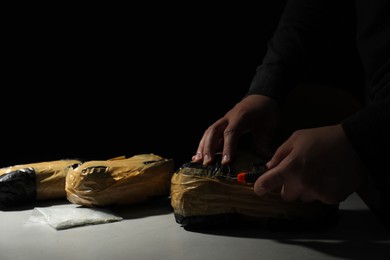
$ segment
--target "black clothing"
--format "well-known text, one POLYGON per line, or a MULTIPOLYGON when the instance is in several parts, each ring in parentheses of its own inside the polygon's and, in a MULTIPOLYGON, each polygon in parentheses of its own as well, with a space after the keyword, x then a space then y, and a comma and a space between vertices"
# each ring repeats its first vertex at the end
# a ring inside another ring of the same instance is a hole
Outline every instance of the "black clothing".
POLYGON ((390 177, 390 168, 388 162, 390 158, 390 0, 357 0, 353 1, 323 0, 291 0, 286 3, 284 12, 279 23, 278 27, 268 45, 268 49, 262 63, 258 68, 247 94, 262 94, 280 100, 299 82, 300 78, 317 55, 327 47, 328 40, 338 40, 332 37, 332 32, 343 17, 343 13, 350 8, 354 9, 356 45, 364 70, 367 101, 362 110, 341 122, 347 136, 371 175, 379 186, 388 185, 390 177))

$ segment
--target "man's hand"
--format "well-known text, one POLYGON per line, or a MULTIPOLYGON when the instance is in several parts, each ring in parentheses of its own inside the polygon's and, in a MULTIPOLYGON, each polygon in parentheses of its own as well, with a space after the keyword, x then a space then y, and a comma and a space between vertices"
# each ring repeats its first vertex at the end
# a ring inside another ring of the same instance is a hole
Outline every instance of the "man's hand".
POLYGON ((281 187, 281 195, 284 200, 289 201, 299 199, 307 202, 318 200, 328 204, 336 204, 344 200, 351 194, 357 190, 365 176, 364 169, 350 143, 345 135, 341 125, 330 126, 295 131, 290 138, 279 147, 272 158, 267 164, 268 169, 255 183, 254 188, 255 194, 262 195, 276 188, 281 187))
POLYGON ((192 157, 192 161, 197 162, 203 162, 204 165, 209 165, 214 159, 217 152, 222 152, 222 164, 227 165, 232 161, 237 149, 239 138, 244 134, 250 132, 255 137, 256 147, 258 148, 257 153, 262 156, 271 150, 271 143, 279 120, 280 114, 279 107, 275 100, 262 95, 249 95, 243 99, 238 103, 220 119, 206 129, 199 143, 196 154, 192 157))

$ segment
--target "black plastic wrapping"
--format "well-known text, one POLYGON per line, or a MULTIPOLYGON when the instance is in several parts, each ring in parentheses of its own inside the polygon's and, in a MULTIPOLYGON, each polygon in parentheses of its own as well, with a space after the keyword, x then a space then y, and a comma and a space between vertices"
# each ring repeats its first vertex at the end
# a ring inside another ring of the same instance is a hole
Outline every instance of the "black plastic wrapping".
POLYGON ((4 174, 0 175, 0 209, 12 206, 19 205, 35 201, 37 192, 36 179, 36 174, 34 168, 23 168, 4 174))

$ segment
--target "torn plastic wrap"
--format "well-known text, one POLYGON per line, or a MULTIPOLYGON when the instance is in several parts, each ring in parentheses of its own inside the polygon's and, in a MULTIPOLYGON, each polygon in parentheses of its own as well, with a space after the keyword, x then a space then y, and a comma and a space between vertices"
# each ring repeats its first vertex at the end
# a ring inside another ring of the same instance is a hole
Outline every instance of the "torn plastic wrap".
POLYGON ((65 178, 68 171, 73 165, 76 165, 82 162, 78 160, 68 159, 54 161, 33 163, 0 168, 0 208, 10 207, 33 202, 39 200, 62 198, 66 198, 65 185, 65 178))
POLYGON ((168 159, 154 154, 139 154, 129 158, 121 157, 103 161, 88 161, 69 171, 66 180, 66 191, 68 200, 73 203, 91 207, 100 206, 132 204, 139 203, 147 200, 152 197, 163 196, 169 196, 170 190, 170 180, 174 171, 174 163, 172 159, 168 159))
POLYGON ((338 205, 327 205, 319 202, 305 203, 301 201, 287 202, 282 199, 280 195, 280 190, 275 190, 260 197, 255 194, 253 190, 253 183, 242 183, 237 180, 237 174, 241 172, 249 172, 254 165, 258 165, 262 160, 259 158, 247 153, 241 153, 232 165, 222 167, 218 161, 214 165, 204 166, 202 164, 189 162, 181 166, 173 175, 171 181, 171 204, 174 210, 176 222, 184 226, 199 226, 224 221, 228 222, 232 219, 237 219, 237 217, 246 217, 264 224, 276 220, 302 220, 302 222, 309 220, 323 219, 334 213, 338 209, 338 205))

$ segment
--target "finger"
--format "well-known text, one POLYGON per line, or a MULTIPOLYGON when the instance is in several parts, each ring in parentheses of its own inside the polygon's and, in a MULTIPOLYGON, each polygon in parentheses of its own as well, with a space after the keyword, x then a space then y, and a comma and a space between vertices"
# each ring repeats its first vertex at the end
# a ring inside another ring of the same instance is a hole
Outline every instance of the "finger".
POLYGON ((214 130, 218 128, 217 125, 219 121, 217 121, 217 122, 210 126, 204 133, 199 143, 196 154, 192 156, 192 161, 195 162, 203 162, 206 153, 207 154, 211 154, 213 153, 210 148, 205 148, 208 147, 215 146, 217 147, 217 151, 218 147, 222 147, 223 142, 222 138, 218 138, 220 139, 215 143, 217 144, 210 144, 211 140, 213 140, 213 138, 209 136, 217 135, 217 132, 214 130))
POLYGON ((281 163, 264 174, 256 181, 255 186, 255 193, 260 196, 277 188, 281 187, 280 195, 283 200, 288 201, 293 201, 301 198, 309 201, 314 200, 312 196, 307 193, 304 197, 302 194, 303 189, 294 167, 291 168, 289 164, 290 159, 287 156, 281 163))
POLYGON ((203 161, 203 152, 204 142, 206 134, 206 132, 205 132, 202 137, 199 143, 196 154, 192 156, 192 161, 195 162, 199 162, 203 161))
POLYGON ((222 155, 222 164, 224 165, 228 165, 232 160, 234 158, 238 143, 238 135, 236 131, 231 128, 227 129, 225 129, 224 134, 224 141, 222 155))
POLYGON ((276 151, 272 157, 266 164, 267 168, 270 169, 274 168, 276 166, 282 162, 291 152, 293 148, 292 141, 290 137, 288 140, 287 140, 281 145, 279 147, 276 151))
MULTIPOLYGON (((272 174, 270 177, 265 176, 270 179, 264 180, 274 185, 278 184, 282 186, 280 194, 283 200, 288 201, 293 201, 302 198, 302 197, 302 192, 306 192, 303 188, 302 181, 300 177, 300 173, 302 170, 299 161, 296 160, 292 147, 293 146, 289 147, 290 142, 286 142, 279 150, 276 160, 280 162, 270 170, 272 174)), ((312 196, 307 194, 303 198, 308 201, 313 200, 312 196)))
POLYGON ((282 166, 278 165, 278 166, 268 171, 258 178, 254 185, 254 191, 257 195, 261 196, 277 188, 281 187, 281 191, 280 194, 283 200, 288 201, 293 201, 299 199, 307 201, 313 201, 314 197, 309 194, 305 195, 301 195, 302 188, 297 178, 291 177, 295 175, 291 173, 286 173, 287 169, 282 166))
MULTIPOLYGON (((292 151, 292 146, 288 140, 279 147, 274 155, 271 159, 267 164, 268 171, 261 175, 255 183, 254 188, 255 193, 260 196, 282 186, 286 183, 286 177, 289 177, 289 171, 291 170, 289 167, 289 162, 291 161, 289 157, 292 151)), ((287 196, 289 194, 287 190, 287 196)))
POLYGON ((291 149, 287 149, 279 153, 285 155, 280 163, 270 170, 272 174, 267 181, 271 183, 271 186, 274 181, 275 185, 279 184, 282 186, 280 193, 282 199, 286 201, 294 201, 298 199, 309 201, 315 200, 313 196, 308 189, 304 189, 300 175, 302 168, 299 162, 295 158, 294 152, 291 149), (285 151, 289 151, 291 152, 286 155, 285 151), (278 182, 280 179, 282 183, 278 182))
POLYGON ((203 159, 203 163, 204 165, 208 165, 214 161, 216 152, 220 150, 224 144, 223 135, 223 133, 225 129, 228 124, 228 122, 223 119, 220 119, 206 130, 206 132, 202 139, 202 150, 198 150, 198 152, 202 153, 203 159))
POLYGON ((254 191, 256 194, 260 196, 273 190, 283 185, 285 180, 283 174, 281 174, 282 170, 279 168, 283 168, 278 166, 274 168, 267 171, 257 179, 254 185, 254 191))

